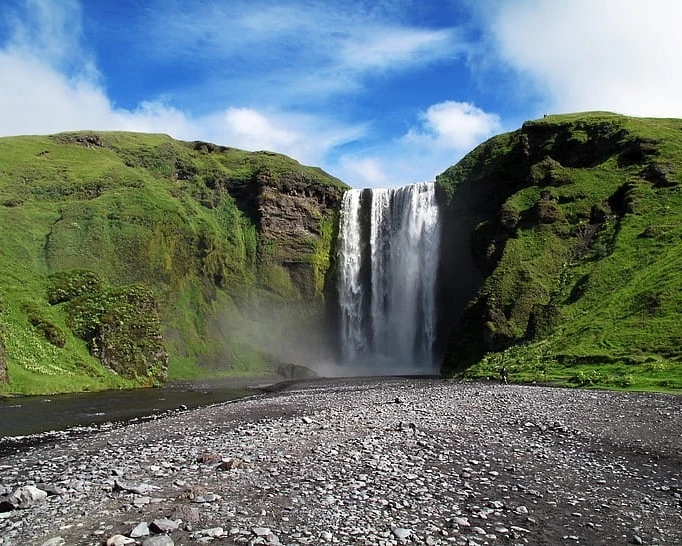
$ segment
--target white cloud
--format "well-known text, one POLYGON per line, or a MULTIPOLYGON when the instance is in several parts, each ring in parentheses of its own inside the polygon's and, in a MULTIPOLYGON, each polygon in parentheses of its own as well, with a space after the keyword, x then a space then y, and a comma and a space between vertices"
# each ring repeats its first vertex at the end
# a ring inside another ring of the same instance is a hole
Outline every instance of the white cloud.
POLYGON ((472 104, 452 101, 431 105, 426 111, 419 114, 419 123, 400 138, 378 147, 367 153, 346 153, 330 169, 340 178, 354 187, 375 187, 398 186, 417 182, 434 180, 436 176, 455 163, 476 145, 501 130, 501 123, 498 115, 486 112, 472 104))
POLYGON ((337 168, 342 174, 342 180, 352 184, 355 187, 386 187, 396 185, 396 181, 386 172, 387 168, 379 157, 362 157, 346 155, 339 159, 339 164, 337 168))
POLYGON ((470 103, 450 101, 446 101, 429 107, 421 116, 422 126, 410 130, 404 138, 407 142, 424 146, 435 146, 441 148, 462 151, 468 150, 485 138, 500 130, 501 125, 498 114, 487 113, 470 103))
POLYGON ((341 45, 339 61, 350 70, 357 72, 369 70, 394 68, 398 67, 403 70, 411 63, 423 64, 434 58, 454 55, 453 32, 450 30, 428 30, 396 27, 390 28, 378 28, 372 27, 361 31, 349 36, 341 45))
POLYGON ((638 0, 573 0, 567 3, 548 0, 509 1, 486 13, 490 38, 503 61, 535 82, 537 92, 544 98, 546 109, 557 111, 609 110, 627 114, 653 116, 682 116, 682 4, 677 0, 651 0, 645 3, 638 0))
POLYGON ((359 138, 366 129, 361 125, 346 125, 321 117, 281 112, 260 112, 253 109, 233 107, 198 117, 193 117, 160 101, 145 101, 133 110, 115 108, 104 90, 95 83, 84 78, 70 79, 35 58, 25 54, 0 52, 0 73, 8 84, 0 86, 0 136, 23 134, 45 134, 74 130, 119 130, 169 134, 176 138, 190 140, 206 140, 250 150, 272 150, 289 155, 304 163, 321 165, 327 152, 333 147, 359 138))
POLYGON ((198 121, 204 135, 208 135, 216 142, 238 143, 238 147, 249 150, 270 150, 289 155, 304 163, 318 165, 322 163, 328 151, 336 146, 350 142, 361 137, 365 130, 363 125, 344 125, 332 120, 315 116, 283 112, 261 112, 253 109, 230 107, 224 111, 198 121))
POLYGON ((192 122, 182 113, 157 102, 144 102, 134 111, 114 108, 104 91, 94 82, 83 77, 69 78, 32 56, 21 53, 0 51, 0 71, 6 84, 0 87, 0 135, 43 134, 80 129, 123 130, 150 132, 166 132, 174 134, 183 134, 191 131, 192 122))

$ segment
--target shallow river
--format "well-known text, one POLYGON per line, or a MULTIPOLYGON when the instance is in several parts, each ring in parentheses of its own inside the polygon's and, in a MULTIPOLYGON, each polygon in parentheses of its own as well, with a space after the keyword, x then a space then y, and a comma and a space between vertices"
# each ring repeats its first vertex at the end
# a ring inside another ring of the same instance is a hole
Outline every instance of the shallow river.
POLYGON ((271 379, 232 378, 208 381, 170 383, 160 388, 127 390, 26 397, 0 398, 0 438, 29 435, 54 430, 62 430, 66 428, 129 420, 183 407, 193 408, 245 397, 260 393, 262 389, 278 380, 271 379))

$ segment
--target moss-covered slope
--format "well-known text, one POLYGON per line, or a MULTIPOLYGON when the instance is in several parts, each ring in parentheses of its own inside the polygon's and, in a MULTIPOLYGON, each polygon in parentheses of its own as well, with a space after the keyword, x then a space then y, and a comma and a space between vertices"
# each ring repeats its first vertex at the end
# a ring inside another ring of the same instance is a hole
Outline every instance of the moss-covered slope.
POLYGON ((282 359, 298 357, 299 337, 324 332, 324 285, 329 268, 337 215, 344 184, 318 169, 304 166, 284 156, 267 152, 251 153, 200 142, 180 142, 163 135, 88 132, 0 139, 0 369, 2 382, 6 354, 9 382, 0 383, 0 392, 49 392, 152 384, 164 379, 166 352, 170 378, 219 373, 266 373, 282 359), (88 290, 55 297, 55 287, 80 286, 89 278, 88 290))
MULTIPOLYGON (((469 377, 497 377, 499 368, 505 363, 514 378, 522 380, 555 381, 573 384, 650 389, 682 389, 682 127, 682 120, 633 118, 602 112, 553 116, 525 123, 520 130, 491 138, 437 178, 451 216, 469 215, 472 260, 484 280, 452 331, 443 368, 448 375, 466 369, 469 377)), ((457 284, 457 276, 451 276, 446 283, 457 284)))

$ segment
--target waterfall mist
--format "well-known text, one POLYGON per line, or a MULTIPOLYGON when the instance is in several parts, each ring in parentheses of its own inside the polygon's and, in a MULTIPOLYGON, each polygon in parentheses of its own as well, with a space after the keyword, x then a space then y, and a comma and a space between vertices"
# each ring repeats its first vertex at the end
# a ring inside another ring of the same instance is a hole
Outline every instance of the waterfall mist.
POLYGON ((399 373, 433 373, 438 367, 434 361, 433 350, 436 339, 436 290, 439 255, 440 230, 434 183, 420 183, 398 188, 347 191, 344 195, 341 213, 338 290, 341 331, 341 349, 343 365, 366 374, 399 373))

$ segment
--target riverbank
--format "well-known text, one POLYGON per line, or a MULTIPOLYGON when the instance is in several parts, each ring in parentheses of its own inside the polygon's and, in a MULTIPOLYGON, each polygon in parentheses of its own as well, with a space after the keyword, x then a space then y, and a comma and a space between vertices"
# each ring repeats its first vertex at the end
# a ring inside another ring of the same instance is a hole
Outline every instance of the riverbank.
MULTIPOLYGON (((229 377, 215 379, 169 382, 162 387, 106 391, 24 396, 0 399, 0 453, 5 451, 5 445, 16 443, 13 437, 30 436, 26 441, 39 442, 43 434, 49 438, 48 431, 58 432, 75 427, 96 429, 100 425, 152 418, 180 409, 190 409, 255 395, 274 389, 281 378, 269 377, 229 377)), ((24 441, 21 437, 18 442, 24 441)))
POLYGON ((0 495, 30 484, 50 495, 0 515, 0 544, 106 544, 107 540, 145 544, 468 544, 679 544, 682 540, 682 477, 682 398, 667 395, 588 391, 510 385, 462 384, 439 380, 378 378, 319 381, 291 385, 278 392, 172 415, 44 444, 0 458, 0 495))

